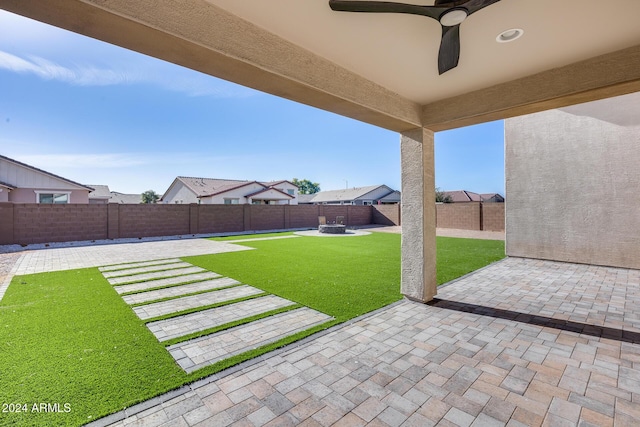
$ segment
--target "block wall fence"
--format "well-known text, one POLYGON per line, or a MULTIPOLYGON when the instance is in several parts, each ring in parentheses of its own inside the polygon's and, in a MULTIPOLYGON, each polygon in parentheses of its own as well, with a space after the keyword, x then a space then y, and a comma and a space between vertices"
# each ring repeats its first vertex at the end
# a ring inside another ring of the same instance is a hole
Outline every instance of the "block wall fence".
POLYGON ((176 235, 205 234, 299 228, 314 228, 318 226, 318 216, 325 216, 328 222, 335 222, 337 216, 343 216, 347 226, 359 226, 373 224, 373 211, 378 209, 382 212, 376 216, 385 219, 389 224, 399 218, 399 206, 390 209, 386 206, 374 207, 370 206, 286 205, 279 206, 249 205, 208 205, 122 204, 93 205, 85 204, 49 205, 8 203, 0 203, 0 245, 40 243, 168 236, 176 235))
MULTIPOLYGON (((318 216, 325 216, 328 222, 334 222, 338 216, 343 216, 347 226, 358 226, 377 224, 390 226, 401 225, 401 205, 350 206, 344 205, 284 205, 280 206, 258 205, 176 205, 154 204, 121 205, 117 204, 97 205, 82 204, 52 205, 9 203, 0 203, 0 245, 101 240, 107 239, 152 237, 197 234, 206 234, 304 228, 314 228, 318 226, 318 216)), ((470 229, 504 230, 504 204, 484 204, 459 204, 437 205, 438 227, 470 229)))
POLYGON ((505 203, 495 203, 467 202, 465 203, 448 203, 436 204, 436 226, 439 228, 449 228, 471 230, 496 231, 505 231, 505 203))

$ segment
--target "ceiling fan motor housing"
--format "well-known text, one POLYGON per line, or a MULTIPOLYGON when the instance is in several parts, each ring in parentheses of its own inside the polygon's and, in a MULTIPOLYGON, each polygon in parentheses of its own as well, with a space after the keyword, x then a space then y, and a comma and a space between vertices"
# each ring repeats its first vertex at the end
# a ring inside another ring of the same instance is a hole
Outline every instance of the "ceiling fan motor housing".
POLYGON ((468 16, 468 11, 463 8, 454 8, 446 11, 440 16, 439 21, 443 26, 453 26, 461 24, 468 16))

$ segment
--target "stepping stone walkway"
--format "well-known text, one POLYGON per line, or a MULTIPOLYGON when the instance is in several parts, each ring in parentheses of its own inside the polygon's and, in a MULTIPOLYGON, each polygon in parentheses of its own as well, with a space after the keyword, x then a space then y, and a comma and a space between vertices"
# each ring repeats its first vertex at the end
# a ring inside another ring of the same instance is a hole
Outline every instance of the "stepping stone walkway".
POLYGON ((323 323, 332 318, 306 307, 298 309, 283 313, 213 334, 168 347, 169 352, 183 369, 188 373, 245 351, 265 345, 323 323))
POLYGON ((274 295, 269 295, 224 306, 205 310, 170 319, 152 322, 147 325, 150 330, 157 337, 159 341, 164 341, 220 326, 259 314, 296 304, 294 302, 274 295))
POLYGON ((179 312, 199 307, 211 305, 223 302, 247 297, 255 295, 262 294, 262 290, 250 286, 245 285, 211 292, 173 299, 166 301, 155 303, 134 307, 134 311, 140 319, 144 320, 179 312))
POLYGON ((153 301, 169 297, 175 297, 204 291, 213 290, 217 288, 226 287, 241 284, 237 281, 229 278, 218 278, 220 279, 208 280, 187 284, 143 292, 123 296, 124 301, 129 305, 153 301))
POLYGON ((114 286, 114 288, 119 294, 123 294, 133 292, 140 292, 140 291, 158 288, 162 288, 173 285, 183 285, 190 282, 196 282, 211 279, 221 278, 221 275, 213 272, 206 271, 202 273, 196 273, 168 278, 151 280, 146 282, 140 282, 128 285, 114 286))
POLYGON ((259 289, 195 266, 176 258, 106 266, 98 268, 128 305, 135 305, 132 309, 140 319, 147 320, 163 316, 169 318, 148 322, 147 326, 160 342, 185 338, 185 340, 166 348, 178 364, 188 373, 228 358, 274 342, 332 320, 332 317, 307 307, 296 308, 297 303, 274 295, 270 295, 259 289), (248 319, 288 307, 292 309, 249 322, 248 319), (187 340, 187 336, 199 333, 207 334, 208 330, 222 327, 222 331, 187 340), (247 322, 224 330, 225 325, 244 321, 247 322), (229 301, 243 299, 233 304, 229 301), (195 312, 181 314, 187 310, 195 312), (213 308, 206 307, 222 304, 213 308))

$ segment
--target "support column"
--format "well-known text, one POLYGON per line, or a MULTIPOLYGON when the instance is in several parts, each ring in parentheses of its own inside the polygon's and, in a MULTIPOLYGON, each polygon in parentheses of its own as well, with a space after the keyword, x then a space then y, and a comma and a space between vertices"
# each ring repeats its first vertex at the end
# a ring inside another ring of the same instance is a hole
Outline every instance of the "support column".
POLYGON ((404 296, 412 300, 423 302, 427 302, 433 299, 437 293, 436 268, 436 219, 435 196, 434 139, 434 133, 428 129, 418 128, 401 134, 401 168, 402 190, 402 226, 401 291, 404 296))

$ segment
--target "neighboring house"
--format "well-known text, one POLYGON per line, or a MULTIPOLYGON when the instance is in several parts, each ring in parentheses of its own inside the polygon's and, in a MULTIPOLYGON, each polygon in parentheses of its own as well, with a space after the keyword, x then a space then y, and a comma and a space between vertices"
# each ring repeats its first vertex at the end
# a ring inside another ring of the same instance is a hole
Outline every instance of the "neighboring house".
POLYGON ((188 204, 192 203, 211 204, 245 204, 298 205, 298 187, 286 180, 266 182, 186 177, 179 176, 171 184, 160 200, 161 203, 172 204, 188 204))
POLYGON ((142 194, 128 194, 111 191, 111 198, 109 203, 126 204, 139 204, 143 203, 142 194))
POLYGON ((4 156, 0 156, 0 202, 29 203, 58 204, 89 204, 88 194, 95 189, 90 187, 59 176, 4 156))
POLYGON ((95 189, 89 195, 89 204, 105 204, 109 203, 124 204, 138 204, 142 203, 142 194, 127 194, 111 191, 107 185, 92 185, 90 186, 95 189))
POLYGON ((451 198, 451 202, 455 203, 462 202, 495 202, 502 203, 505 201, 504 197, 497 193, 480 194, 464 190, 457 191, 444 191, 443 194, 445 197, 448 196, 451 198))
POLYGON ((90 185, 94 190, 88 194, 89 200, 89 204, 105 204, 109 203, 111 197, 111 193, 109 187, 105 185, 90 185))
POLYGON ((492 202, 499 203, 503 203, 505 202, 505 198, 501 195, 497 193, 489 193, 487 194, 481 194, 482 201, 491 203, 492 202))
POLYGON ((480 194, 464 190, 457 191, 444 191, 443 193, 444 197, 451 197, 451 202, 455 203, 462 202, 479 202, 483 200, 480 194))
POLYGON ((396 190, 387 195, 380 199, 379 198, 378 204, 400 204, 401 202, 401 192, 396 190))
POLYGON ((311 199, 304 200, 306 204, 326 204, 349 205, 369 205, 381 203, 386 196, 390 196, 386 203, 391 203, 391 200, 398 200, 394 203, 399 203, 400 199, 398 192, 385 185, 375 185, 371 186, 361 187, 356 188, 337 190, 323 191, 313 194, 311 199))

